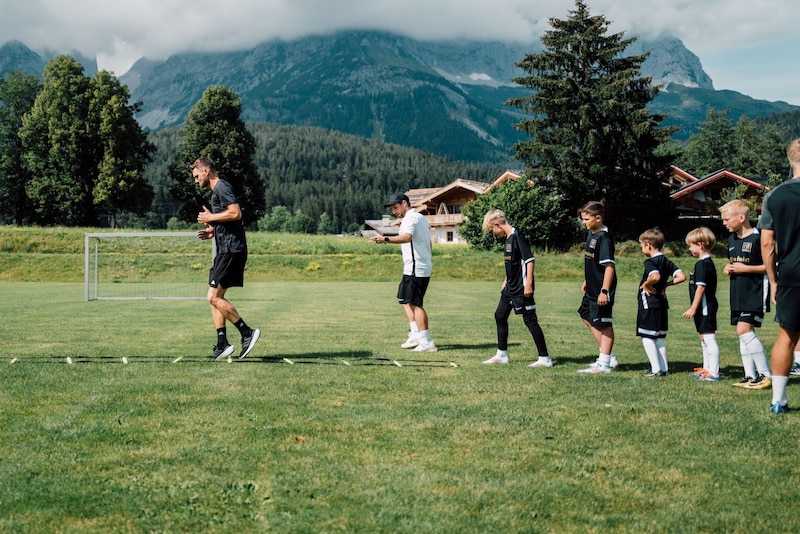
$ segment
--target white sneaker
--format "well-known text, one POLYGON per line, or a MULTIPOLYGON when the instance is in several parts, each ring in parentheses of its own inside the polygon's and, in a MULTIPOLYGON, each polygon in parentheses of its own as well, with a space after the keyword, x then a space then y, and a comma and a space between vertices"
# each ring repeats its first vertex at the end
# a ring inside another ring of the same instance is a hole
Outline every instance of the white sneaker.
POLYGON ((577 371, 577 373, 598 374, 606 374, 611 372, 611 367, 607 365, 602 364, 599 362, 595 362, 585 369, 581 369, 577 371))
POLYGON ((538 360, 528 365, 528 367, 536 368, 543 367, 548 368, 553 367, 553 363, 551 357, 539 357, 538 360))
POLYGON ((610 358, 609 367, 612 369, 614 369, 618 367, 619 363, 615 356, 613 355, 612 354, 610 358))
POLYGON ((401 348, 412 348, 418 346, 420 342, 420 335, 416 332, 410 332, 408 338, 405 342, 401 344, 401 348))
POLYGON ((486 365, 503 364, 508 364, 509 360, 508 356, 504 355, 496 355, 489 359, 482 362, 482 364, 486 365))
POLYGON ((432 340, 423 339, 419 339, 417 346, 412 350, 415 352, 437 352, 438 350, 435 344, 432 340))

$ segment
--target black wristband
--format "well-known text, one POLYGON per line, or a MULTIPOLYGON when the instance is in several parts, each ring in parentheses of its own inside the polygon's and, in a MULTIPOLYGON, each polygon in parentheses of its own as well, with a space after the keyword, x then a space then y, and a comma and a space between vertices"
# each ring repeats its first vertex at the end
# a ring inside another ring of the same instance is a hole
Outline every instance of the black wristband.
POLYGON ((384 243, 389 243, 389 238, 388 236, 384 236, 384 243))

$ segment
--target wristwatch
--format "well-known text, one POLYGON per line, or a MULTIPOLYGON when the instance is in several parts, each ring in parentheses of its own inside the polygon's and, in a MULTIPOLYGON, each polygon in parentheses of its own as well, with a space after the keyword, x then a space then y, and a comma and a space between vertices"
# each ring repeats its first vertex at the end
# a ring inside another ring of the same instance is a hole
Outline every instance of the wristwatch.
POLYGON ((609 291, 607 289, 603 288, 602 290, 601 288, 601 293, 607 295, 609 294, 609 291))
POLYGON ((389 243, 389 238, 388 236, 384 236, 384 243, 389 243))

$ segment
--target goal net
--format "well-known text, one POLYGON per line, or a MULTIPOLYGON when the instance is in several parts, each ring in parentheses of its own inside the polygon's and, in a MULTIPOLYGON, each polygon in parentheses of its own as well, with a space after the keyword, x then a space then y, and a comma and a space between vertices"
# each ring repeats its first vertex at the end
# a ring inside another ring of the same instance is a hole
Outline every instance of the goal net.
POLYGON ((194 232, 108 232, 108 233, 85 233, 85 297, 86 301, 95 300, 205 299, 207 291, 207 273, 213 257, 213 241, 199 240, 194 232))

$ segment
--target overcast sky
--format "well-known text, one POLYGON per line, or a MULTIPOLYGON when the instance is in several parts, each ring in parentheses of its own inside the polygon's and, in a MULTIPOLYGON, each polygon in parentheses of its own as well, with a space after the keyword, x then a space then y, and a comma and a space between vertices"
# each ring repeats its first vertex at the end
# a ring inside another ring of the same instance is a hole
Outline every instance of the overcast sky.
MULTIPOLYGON (((246 49, 273 38, 289 39, 341 29, 378 29, 401 33, 419 39, 469 38, 473 39, 534 41, 549 28, 549 18, 565 19, 576 6, 573 0, 125 0, 0 0, 0 44, 16 39, 35 50, 76 51, 98 59, 98 66, 121 76, 138 58, 162 59, 180 52, 246 49)), ((782 100, 800 106, 800 4, 794 0, 586 0, 592 14, 602 14, 612 23, 611 31, 626 31, 628 36, 671 32, 698 56, 717 89, 731 89, 759 99, 782 100)))

